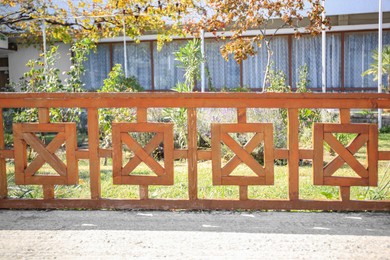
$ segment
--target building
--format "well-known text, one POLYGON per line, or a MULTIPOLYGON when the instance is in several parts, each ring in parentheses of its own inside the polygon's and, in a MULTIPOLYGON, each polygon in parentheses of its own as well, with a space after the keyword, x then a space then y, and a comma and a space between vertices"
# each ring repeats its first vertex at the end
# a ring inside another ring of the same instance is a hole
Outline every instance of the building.
MULTIPOLYGON (((326 5, 327 14, 332 22, 332 29, 326 33, 326 79, 327 91, 341 92, 348 91, 377 91, 377 82, 373 81, 373 76, 362 77, 362 72, 368 69, 372 61, 372 51, 378 47, 378 2, 361 0, 327 0, 326 5)), ((156 35, 146 35, 141 38, 141 43, 137 44, 128 39, 127 47, 127 59, 128 75, 136 76, 146 91, 163 91, 170 90, 177 83, 183 80, 184 71, 177 66, 173 53, 186 43, 187 39, 176 39, 172 42, 165 45, 161 51, 157 51, 156 35)), ((287 83, 294 88, 298 79, 298 68, 306 64, 309 70, 310 88, 315 91, 321 91, 322 76, 321 71, 321 36, 314 37, 306 35, 296 40, 293 35, 293 30, 287 29, 279 31, 272 43, 274 69, 283 71, 286 76, 287 83)), ((245 87, 255 90, 260 89, 262 85, 266 63, 265 48, 260 48, 258 54, 238 64, 232 59, 226 62, 220 54, 219 48, 223 43, 214 39, 212 34, 206 34, 205 46, 208 69, 211 77, 212 85, 215 89, 245 87)), ((86 63, 87 72, 84 79, 87 88, 92 90, 100 87, 113 65, 117 63, 124 64, 123 45, 122 37, 110 39, 102 39, 96 53, 92 53, 86 63)), ((10 81, 15 81, 28 69, 24 67, 28 60, 38 56, 39 51, 32 47, 26 47, 18 46, 18 51, 6 50, 0 50, 0 72, 9 72, 10 81)), ((383 4, 383 45, 390 44, 390 1, 385 0, 383 4)), ((69 47, 61 43, 60 48, 61 56, 67 58, 58 64, 60 70, 67 70, 71 64, 67 56, 69 47)), ((248 31, 248 35, 255 32, 248 31)), ((384 80, 385 86, 388 81, 384 80)))

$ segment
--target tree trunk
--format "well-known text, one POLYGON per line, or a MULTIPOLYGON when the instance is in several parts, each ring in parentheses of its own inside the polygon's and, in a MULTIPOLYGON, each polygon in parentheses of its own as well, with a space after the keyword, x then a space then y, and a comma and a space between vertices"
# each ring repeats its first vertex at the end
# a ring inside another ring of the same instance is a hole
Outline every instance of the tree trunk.
POLYGON ((266 70, 264 76, 262 90, 262 92, 265 92, 267 79, 269 71, 269 69, 271 61, 272 51, 270 45, 270 41, 265 40, 265 42, 267 50, 267 61, 266 70))

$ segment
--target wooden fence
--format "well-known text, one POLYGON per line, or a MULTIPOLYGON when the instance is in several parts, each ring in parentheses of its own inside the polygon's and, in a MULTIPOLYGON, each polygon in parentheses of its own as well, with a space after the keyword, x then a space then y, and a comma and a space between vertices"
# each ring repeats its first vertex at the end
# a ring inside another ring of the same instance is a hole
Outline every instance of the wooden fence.
MULTIPOLYGON (((4 135, 4 128, 0 127, 0 208, 71 208, 184 209, 323 210, 373 210, 386 211, 390 210, 390 201, 350 200, 350 186, 376 186, 378 181, 378 160, 390 160, 390 151, 378 151, 378 129, 376 124, 354 124, 350 122, 350 109, 365 109, 390 108, 390 94, 338 94, 246 93, 0 93, 0 113, 6 108, 39 108, 39 123, 23 123, 13 124, 14 146, 13 150, 5 148, 4 135), (211 150, 199 150, 197 146, 197 112, 198 108, 233 108, 237 110, 237 123, 220 124, 211 123, 211 150), (340 124, 316 123, 313 128, 313 149, 303 149, 299 147, 299 130, 298 113, 301 108, 340 109, 340 124), (281 149, 274 147, 272 123, 247 123, 247 108, 286 108, 288 117, 288 147, 281 149), (173 124, 167 123, 147 122, 148 108, 186 108, 188 128, 188 150, 173 149, 173 124), (301 200, 299 193, 299 159, 312 160, 313 170, 313 185, 340 186, 340 200, 301 200), (239 198, 232 200, 198 199, 198 164, 200 160, 212 160, 212 175, 213 185, 239 185, 239 198), (287 159, 288 177, 288 200, 261 200, 248 198, 248 185, 274 185, 274 163, 275 159, 287 159), (98 108, 121 108, 137 108, 137 123, 113 123, 112 149, 100 149, 99 144, 98 108), (148 185, 172 185, 174 181, 174 159, 186 158, 188 166, 188 199, 152 199, 148 197, 148 185), (139 199, 106 199, 101 197, 100 168, 101 157, 112 157, 113 163, 112 171, 114 184, 131 185, 139 185, 139 199), (50 123, 49 108, 85 108, 88 116, 88 149, 77 148, 77 135, 75 123, 50 123), (89 159, 89 167, 91 199, 55 199, 54 185, 72 185, 78 183, 78 159, 89 159), (15 182, 19 185, 43 185, 44 199, 8 199, 6 165, 6 159, 15 159, 15 182), (155 136, 143 147, 131 137, 130 132, 154 132, 155 136), (231 132, 254 133, 253 138, 243 147, 230 137, 231 132), (142 162, 149 166, 157 176, 137 176, 131 175, 132 170, 142 162), (242 163, 255 172, 257 176, 229 176, 233 169, 242 163), (337 177, 332 174, 346 162, 355 172, 357 177, 337 177), (226 164, 221 166, 221 143, 227 145, 236 155, 226 164), (356 133, 356 138, 346 147, 335 138, 333 133, 356 133), (324 166, 324 142, 328 143, 339 156, 324 166), (258 144, 264 145, 264 165, 259 164, 250 154, 258 144), (35 136, 36 132, 53 132, 58 134, 49 144, 45 145, 35 136), (157 163, 151 154, 162 141, 164 145, 164 164, 157 163), (34 175, 44 163, 48 163, 59 175, 53 176, 34 175), (367 148, 367 166, 363 165, 353 156, 365 144, 367 148), (122 147, 123 143, 134 152, 135 156, 127 162, 122 161, 122 147), (66 161, 61 160, 54 153, 64 142, 66 146, 66 161), (26 146, 32 147, 38 155, 31 163, 27 161, 26 146)), ((3 116, 0 116, 0 125, 3 125, 3 116)))

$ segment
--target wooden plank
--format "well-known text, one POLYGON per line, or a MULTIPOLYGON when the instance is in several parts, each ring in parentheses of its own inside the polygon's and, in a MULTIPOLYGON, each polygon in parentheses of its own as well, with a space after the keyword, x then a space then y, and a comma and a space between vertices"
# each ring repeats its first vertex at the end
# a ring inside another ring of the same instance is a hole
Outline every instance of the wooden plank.
POLYGON ((5 199, 0 201, 0 208, 29 209, 71 209, 75 208, 88 209, 132 209, 165 210, 169 209, 206 210, 257 210, 261 209, 266 210, 311 210, 334 211, 379 211, 386 212, 390 210, 390 201, 369 201, 353 200, 345 202, 341 201, 326 201, 304 200, 289 201, 285 200, 248 200, 244 201, 238 200, 198 200, 194 201, 182 200, 162 200, 154 199, 142 200, 126 199, 122 200, 110 199, 93 200, 87 199, 60 199, 47 201, 36 199, 5 199))
POLYGON ((189 177, 188 175, 189 187, 189 200, 198 200, 198 170, 197 166, 198 160, 198 156, 197 149, 198 151, 197 142, 197 111, 194 107, 187 110, 187 118, 188 140, 188 171, 189 177))
POLYGON ((49 109, 47 108, 40 108, 38 111, 38 115, 40 123, 50 123, 50 118, 49 109))
POLYGON ((7 176, 5 155, 3 158, 3 151, 5 151, 4 129, 5 129, 3 121, 3 111, 0 107, 0 155, 1 155, 0 160, 0 199, 3 199, 7 197, 8 191, 7 176))
POLYGON ((339 109, 340 113, 340 123, 343 124, 349 124, 350 122, 350 110, 348 109, 339 109))
MULTIPOLYGON (((25 178, 25 182, 31 185, 43 185, 43 190, 45 186, 46 187, 48 188, 47 190, 48 194, 46 195, 51 195, 51 191, 50 186, 59 185, 67 185, 68 183, 68 181, 66 177, 64 176, 26 176, 25 178)), ((55 197, 50 197, 50 196, 46 199, 52 199, 55 197)))
POLYGON ((22 137, 21 132, 22 134, 22 124, 13 124, 14 142, 14 151, 16 151, 14 155, 15 167, 15 184, 18 185, 24 185, 25 183, 25 176, 24 171, 27 165, 27 161, 26 144, 22 137))
POLYGON ((122 147, 121 136, 120 125, 116 123, 112 123, 112 143, 113 149, 112 153, 113 169, 113 173, 114 183, 116 184, 120 184, 121 175, 122 171, 122 162, 123 158, 122 147))
POLYGON ((38 137, 31 133, 25 133, 24 132, 23 137, 27 144, 28 144, 41 156, 43 160, 51 166, 56 172, 62 176, 66 176, 67 168, 66 170, 66 165, 55 155, 46 150, 46 149, 39 139, 38 137))
MULTIPOLYGON (((243 162, 244 161, 238 157, 240 156, 236 155, 226 163, 221 172, 222 176, 228 176, 237 166, 243 162)), ((243 148, 247 153, 251 153, 263 140, 263 133, 256 133, 245 145, 243 148)), ((256 162, 260 167, 262 166, 256 162)), ((224 137, 222 137, 222 140, 224 140, 224 137)), ((259 173, 261 175, 262 175, 260 171, 259 173)), ((273 159, 272 157, 272 161, 273 163, 273 159)))
POLYGON ((240 200, 248 200, 248 186, 239 186, 239 196, 240 200))
POLYGON ((364 178, 344 177, 339 177, 333 176, 331 177, 324 177, 323 179, 323 183, 324 185, 337 186, 368 186, 368 178, 364 178))
POLYGON ((89 150, 87 149, 79 149, 75 152, 76 158, 77 160, 84 159, 89 159, 89 150))
POLYGON ((106 149, 100 148, 99 151, 99 157, 104 158, 112 158, 112 149, 110 148, 106 149))
POLYGON ((349 201, 350 199, 350 187, 348 186, 341 186, 340 189, 339 194, 340 192, 340 199, 343 201, 349 201))
POLYGON ((289 180, 289 200, 295 200, 299 199, 299 144, 298 133, 299 129, 298 114, 298 109, 288 109, 288 144, 289 154, 288 158, 289 180))
POLYGON ((246 123, 247 119, 247 112, 246 108, 238 108, 237 111, 237 119, 238 123, 246 123))
POLYGON ((369 135, 367 147, 368 170, 369 176, 369 185, 372 186, 377 186, 378 184, 378 126, 373 124, 369 126, 369 135))
MULTIPOLYGON (((38 109, 38 114, 39 122, 37 129, 42 131, 43 132, 48 132, 47 130, 56 128, 56 126, 60 126, 59 124, 55 124, 54 127, 50 124, 50 116, 49 109, 44 107, 38 109)), ((54 185, 43 185, 43 192, 44 198, 45 200, 49 199, 53 199, 55 198, 54 189, 54 185)), ((26 131, 26 128, 24 128, 25 127, 33 126, 34 125, 27 124, 23 124, 23 130, 26 131)), ((58 162, 60 166, 61 164, 62 163, 58 162)), ((24 168, 26 169, 27 164, 24 168)), ((55 169, 52 165, 51 166, 55 169)))
POLYGON ((233 107, 237 108, 241 107, 286 108, 383 108, 390 107, 390 98, 384 94, 371 94, 365 93, 363 99, 360 93, 347 94, 339 93, 20 93, 16 94, 6 93, 0 93, 0 107, 70 107, 100 108, 109 107, 128 107, 129 103, 133 104, 137 107, 182 107, 186 108, 203 107, 233 107))
POLYGON ((77 142, 76 124, 68 124, 65 126, 66 144, 66 156, 67 170, 67 174, 68 184, 78 184, 79 179, 78 176, 78 162, 76 158, 77 142))
POLYGON ((221 179, 221 184, 224 185, 237 185, 241 186, 254 185, 266 185, 266 177, 264 176, 244 176, 246 177, 240 176, 222 176, 221 179))
POLYGON ((91 199, 100 199, 101 195, 101 189, 100 168, 99 145, 99 135, 98 114, 98 110, 94 108, 87 109, 88 119, 88 131, 89 161, 90 181, 91 199))
MULTIPOLYGON (((148 156, 152 153, 161 142, 163 142, 163 137, 164 137, 162 133, 156 133, 156 134, 143 149, 148 156)), ((130 160, 123 168, 121 174, 124 175, 129 175, 143 160, 138 156, 136 156, 130 160)), ((164 173, 164 168, 162 172, 163 173, 157 174, 159 175, 163 175, 164 173)), ((126 133, 121 133, 121 135, 129 135, 126 133)), ((130 147, 128 148, 132 150, 130 147)))
POLYGON ((137 108, 137 122, 139 123, 143 122, 147 122, 147 108, 137 108))
POLYGON ((212 161, 212 175, 213 185, 221 185, 221 179, 222 175, 221 162, 222 158, 221 157, 221 124, 213 123, 211 123, 211 135, 212 161))
POLYGON ((254 123, 236 124, 232 124, 222 123, 221 126, 221 131, 227 133, 225 132, 232 133, 252 132, 254 133, 257 132, 264 132, 265 130, 266 124, 264 123, 254 123))
POLYGON ((325 133, 324 135, 324 139, 331 147, 359 176, 363 178, 367 178, 368 176, 368 170, 361 165, 359 161, 341 144, 340 143, 331 133, 325 133))
POLYGON ((274 149, 274 159, 288 159, 289 150, 288 149, 280 148, 276 148, 278 149, 274 149))
MULTIPOLYGON (((221 136, 223 141, 235 154, 238 158, 250 168, 253 172, 259 176, 264 176, 264 170, 262 166, 246 151, 229 135, 226 133, 222 133, 221 136)), ((223 170, 222 172, 222 177, 223 175, 223 170)))
POLYGON ((183 159, 187 158, 188 154, 188 151, 184 149, 175 149, 174 152, 174 159, 183 159))
POLYGON ((153 132, 151 133, 163 132, 163 127, 164 125, 168 125, 170 124, 155 123, 151 122, 147 123, 140 122, 142 123, 117 123, 117 124, 120 128, 121 132, 153 132))
POLYGON ((299 152, 299 158, 302 159, 313 159, 314 155, 314 150, 312 149, 300 149, 299 152))
POLYGON ((273 125, 271 124, 267 124, 264 133, 264 165, 266 180, 266 184, 269 185, 273 185, 274 183, 274 153, 273 155, 274 149, 273 140, 274 136, 273 131, 273 125))
MULTIPOLYGON (((38 152, 38 156, 29 164, 25 170, 25 174, 28 176, 33 176, 44 164, 46 162, 42 155, 41 156, 38 152)), ((65 141, 65 133, 60 131, 46 147, 47 151, 53 154, 56 152, 65 141)))
POLYGON ((164 144, 163 142, 164 148, 164 159, 165 175, 164 177, 169 180, 169 183, 165 185, 173 185, 174 183, 174 145, 173 128, 173 124, 165 124, 164 127, 164 144))
MULTIPOLYGON (((64 132, 65 130, 65 124, 63 123, 59 124, 39 123, 25 123, 27 124, 22 124, 22 132, 46 132, 64 132)), ((45 119, 48 117, 44 117, 45 119)), ((41 110, 40 108, 39 112, 41 110)))
MULTIPOLYGON (((127 133, 121 133, 121 139, 123 143, 127 145, 129 149, 130 149, 134 152, 135 156, 139 158, 138 160, 139 162, 143 162, 150 167, 150 169, 159 176, 164 175, 165 171, 163 167, 153 158, 150 155, 150 153, 146 152, 143 147, 139 144, 127 133)), ((128 174, 127 169, 127 165, 123 168, 122 173, 122 175, 126 175, 128 174)))
POLYGON ((9 158, 10 159, 14 158, 14 150, 0 150, 0 158, 5 159, 9 158))
MULTIPOLYGON (((330 162, 324 167, 324 176, 330 176, 335 173, 338 169, 344 165, 345 161, 339 156, 337 156, 330 162)), ((368 140, 368 136, 364 134, 359 134, 346 148, 351 154, 355 154, 368 140)))
POLYGON ((212 158, 212 151, 210 150, 198 150, 198 161, 204 161, 211 160, 212 158))
POLYGON ((378 154, 378 160, 390 160, 390 151, 379 151, 378 154))
POLYGON ((148 186, 146 185, 140 185, 139 188, 140 198, 141 200, 145 200, 149 198, 148 195, 148 186))
POLYGON ((114 182, 114 184, 129 185, 139 185, 143 186, 152 185, 172 185, 173 181, 165 175, 161 176, 144 176, 132 175, 128 175, 126 176, 120 176, 120 182, 114 182))
POLYGON ((327 133, 357 133, 368 134, 368 125, 366 124, 324 124, 324 132, 327 133))

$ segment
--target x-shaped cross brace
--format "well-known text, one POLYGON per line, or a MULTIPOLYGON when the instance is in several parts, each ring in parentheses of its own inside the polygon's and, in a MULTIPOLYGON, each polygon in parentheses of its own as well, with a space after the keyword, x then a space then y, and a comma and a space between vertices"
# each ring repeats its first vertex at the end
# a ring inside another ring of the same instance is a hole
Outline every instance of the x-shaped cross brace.
POLYGON ((25 172, 28 176, 32 176, 43 166, 45 162, 49 164, 58 174, 62 176, 66 176, 66 165, 54 154, 58 149, 65 141, 65 135, 63 132, 59 132, 56 136, 46 147, 36 135, 32 133, 22 133, 23 138, 26 142, 28 144, 39 154, 29 165, 26 169, 25 172))
POLYGON ((164 175, 165 171, 163 167, 152 157, 150 155, 158 146, 163 140, 163 133, 157 133, 151 140, 148 144, 146 144, 144 148, 137 142, 127 133, 121 133, 121 137, 122 141, 129 149, 133 151, 135 155, 123 168, 121 174, 124 175, 128 175, 142 162, 149 166, 151 170, 152 170, 159 176, 164 175))
POLYGON ((235 153, 235 156, 223 167, 221 172, 222 176, 227 176, 232 173, 232 172, 239 164, 243 162, 259 176, 264 176, 264 170, 262 166, 252 157, 250 153, 262 142, 263 138, 263 133, 256 133, 251 139, 251 140, 246 143, 244 147, 241 147, 231 136, 224 132, 221 136, 222 141, 235 153))
POLYGON ((345 163, 347 163, 360 177, 364 178, 368 178, 368 170, 363 166, 361 164, 353 155, 368 141, 368 134, 360 134, 355 138, 351 144, 345 147, 330 133, 324 133, 324 139, 337 154, 339 155, 326 165, 324 169, 324 176, 331 176, 345 163))

